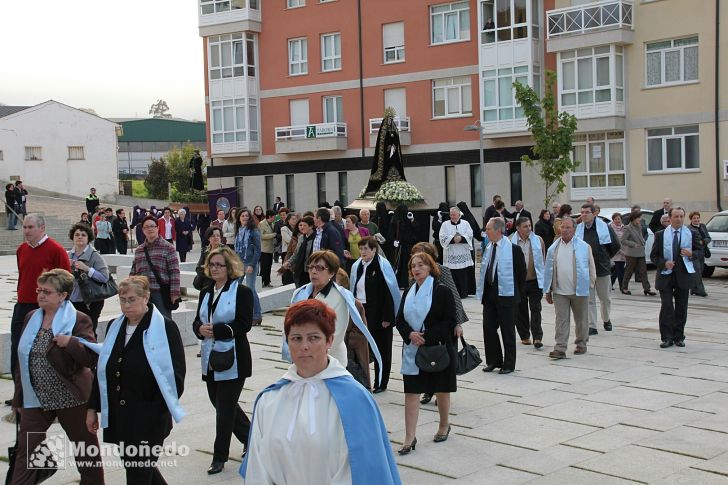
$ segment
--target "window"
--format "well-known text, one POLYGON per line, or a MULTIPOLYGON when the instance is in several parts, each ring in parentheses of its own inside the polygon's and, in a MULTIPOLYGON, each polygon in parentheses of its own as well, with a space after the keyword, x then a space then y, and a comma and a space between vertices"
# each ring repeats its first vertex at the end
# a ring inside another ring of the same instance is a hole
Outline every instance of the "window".
POLYGON ((294 211, 295 203, 295 178, 293 174, 288 174, 285 177, 286 203, 288 208, 294 211))
POLYGON ((304 7, 305 5, 305 0, 287 0, 287 8, 293 8, 304 7))
POLYGON ((290 119, 291 126, 301 126, 309 124, 309 99, 296 99, 289 101, 290 119))
POLYGON ((68 146, 68 160, 85 160, 84 153, 84 146, 68 146))
POLYGON ((38 160, 42 160, 42 148, 37 146, 25 146, 25 161, 38 160))
MULTIPOLYGON (((518 82, 528 86, 528 66, 520 66, 483 71, 483 79, 484 121, 499 121, 524 118, 523 108, 517 105, 513 83, 518 82)), ((536 75, 533 76, 537 94, 540 90, 536 75)))
POLYGON ((241 77, 247 75, 253 78, 256 74, 255 61, 255 47, 256 39, 254 34, 245 34, 237 33, 210 37, 209 46, 209 75, 211 80, 235 77, 241 77))
MULTIPOLYGON (((482 42, 486 44, 498 41, 509 41, 528 37, 528 6, 529 0, 486 0, 481 3, 483 23, 482 32, 482 42)), ((539 16, 538 1, 531 0, 533 31, 533 36, 538 37, 538 23, 539 16)))
POLYGON ((431 34, 431 44, 439 44, 462 41, 470 39, 470 22, 469 1, 459 2, 430 6, 431 34))
MULTIPOLYGON (((246 115, 246 103, 244 98, 238 98, 215 101, 211 101, 211 121, 212 143, 244 142, 248 140, 248 135, 246 129, 246 122, 249 118, 246 115)), ((250 141, 257 140, 257 110, 254 104, 255 100, 251 99, 247 107, 250 111, 250 117, 255 117, 255 125, 251 124, 250 127, 251 131, 255 128, 255 138, 251 132, 250 141)))
POLYGON ((482 196, 482 179, 480 165, 475 164, 469 166, 470 174, 470 195, 471 199, 470 206, 473 207, 481 207, 483 203, 482 196))
POLYGON ((580 161, 579 166, 571 173, 571 187, 572 189, 621 188, 626 187, 624 132, 616 132, 585 134, 579 134, 574 136, 573 160, 580 161))
POLYGON ((559 86, 561 93, 561 106, 570 106, 624 100, 623 85, 623 51, 621 46, 600 46, 602 47, 580 49, 572 51, 561 52, 559 56, 560 67, 559 86), (613 61, 615 68, 610 67, 613 61), (612 76, 611 70, 615 70, 612 76))
POLYGON ((648 171, 662 171, 699 169, 699 137, 697 125, 679 127, 654 129, 647 130, 647 147, 648 171))
POLYGON ((509 162, 510 182, 510 189, 511 205, 515 205, 515 201, 522 200, 522 166, 520 161, 518 162, 509 162))
POLYGON ((472 113, 472 105, 471 80, 469 76, 450 78, 435 80, 432 82, 433 90, 433 115, 435 118, 467 115, 472 113))
POLYGON ((445 198, 449 208, 455 206, 456 191, 455 182, 455 166, 445 166, 445 198))
POLYGON ((235 177, 236 192, 238 199, 237 204, 232 204, 241 207, 245 206, 244 199, 244 177, 235 177))
POLYGON ((201 13, 204 15, 243 9, 247 6, 252 9, 259 10, 259 0, 200 0, 201 13))
POLYGON ((332 34, 326 34, 321 36, 322 71, 326 72, 329 71, 341 70, 341 34, 337 33, 332 34))
POLYGON ((382 30, 384 54, 384 63, 391 63, 402 62, 405 60, 404 41, 404 22, 398 22, 396 23, 384 24, 382 30))
POLYGON ((343 110, 343 97, 339 96, 328 96, 323 98, 323 123, 344 123, 343 110))
POLYGON ((338 200, 345 206, 348 202, 348 181, 347 172, 338 172, 339 195, 338 200))
POLYGON ((316 173, 317 193, 317 207, 322 207, 326 199, 326 173, 316 173))
POLYGON ((307 38, 301 38, 297 39, 292 39, 288 41, 289 65, 289 75, 293 76, 295 75, 308 74, 307 55, 307 38))
POLYGON ((406 105, 406 88, 396 88, 392 89, 384 89, 384 108, 390 107, 394 109, 396 116, 402 118, 406 117, 407 110, 406 105))
POLYGON ((274 197, 273 176, 265 176, 265 200, 266 202, 265 209, 272 209, 274 201, 273 198, 274 197))
POLYGON ((646 86, 661 86, 687 83, 698 80, 698 36, 688 38, 668 40, 646 44, 646 86))

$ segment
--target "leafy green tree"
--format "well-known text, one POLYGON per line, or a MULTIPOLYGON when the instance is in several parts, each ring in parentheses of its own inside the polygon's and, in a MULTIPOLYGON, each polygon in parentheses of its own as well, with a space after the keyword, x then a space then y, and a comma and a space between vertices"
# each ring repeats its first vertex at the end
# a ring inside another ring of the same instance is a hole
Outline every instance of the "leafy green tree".
POLYGON ((575 116, 565 112, 558 112, 554 95, 554 87, 556 80, 556 74, 552 71, 546 71, 546 86, 544 98, 540 99, 538 94, 530 87, 517 82, 513 84, 516 91, 516 100, 523 108, 529 129, 534 139, 534 145, 532 149, 535 159, 525 155, 520 158, 529 166, 534 166, 538 167, 540 177, 544 184, 544 203, 547 208, 556 196, 564 191, 566 184, 564 180, 566 175, 578 167, 580 162, 572 159, 573 135, 577 128, 577 120, 575 116))
MULTIPOLYGON (((189 167, 189 163, 194 155, 195 147, 190 143, 186 143, 181 149, 176 147, 170 150, 166 155, 167 167, 172 190, 170 197, 173 202, 206 202, 206 194, 192 189, 190 185, 191 175, 189 167)), ((206 180, 206 175, 203 169, 203 180, 206 180)))
POLYGON ((168 190, 169 176, 167 168, 167 165, 163 159, 153 159, 149 167, 148 173, 144 181, 144 185, 149 193, 149 197, 157 199, 168 199, 168 190))

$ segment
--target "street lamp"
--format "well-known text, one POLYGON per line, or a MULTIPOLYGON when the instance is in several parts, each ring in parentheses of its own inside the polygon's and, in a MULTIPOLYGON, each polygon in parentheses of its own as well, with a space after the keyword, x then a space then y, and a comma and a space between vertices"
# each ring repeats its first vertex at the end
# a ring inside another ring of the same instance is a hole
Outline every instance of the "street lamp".
POLYGON ((481 204, 482 218, 484 218, 486 209, 485 186, 485 178, 484 155, 483 139, 484 135, 484 128, 480 120, 476 120, 475 124, 469 125, 464 128, 465 131, 477 131, 479 135, 479 161, 481 180, 481 204))

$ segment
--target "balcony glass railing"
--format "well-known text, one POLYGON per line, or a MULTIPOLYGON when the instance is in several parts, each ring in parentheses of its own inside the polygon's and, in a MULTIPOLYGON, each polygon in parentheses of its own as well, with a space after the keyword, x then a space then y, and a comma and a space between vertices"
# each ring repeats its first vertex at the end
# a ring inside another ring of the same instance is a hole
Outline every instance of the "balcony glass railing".
POLYGON ((288 141, 323 138, 347 137, 347 123, 321 123, 319 124, 300 125, 280 127, 275 127, 275 141, 288 141))
MULTIPOLYGON (((394 120, 395 124, 399 132, 410 132, 410 117, 395 117, 394 120)), ((378 134, 382 122, 382 118, 374 118, 369 120, 369 126, 370 134, 378 134)))
POLYGON ((205 15, 226 12, 245 9, 259 10, 259 0, 200 0, 200 14, 205 15))
POLYGON ((548 39, 570 34, 586 33, 591 31, 608 28, 620 28, 631 29, 633 25, 633 1, 619 0, 607 0, 578 6, 547 11, 548 39))

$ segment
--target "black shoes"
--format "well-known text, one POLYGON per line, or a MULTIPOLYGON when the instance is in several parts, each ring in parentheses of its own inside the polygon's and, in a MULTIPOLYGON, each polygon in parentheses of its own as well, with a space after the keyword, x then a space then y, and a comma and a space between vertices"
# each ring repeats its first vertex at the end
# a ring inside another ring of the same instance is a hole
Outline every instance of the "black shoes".
POLYGON ((425 393, 426 394, 423 394, 421 399, 420 402, 422 404, 428 404, 432 399, 433 396, 434 395, 425 393))
POLYGON ((490 364, 483 368, 483 372, 492 372, 497 368, 499 368, 503 365, 501 364, 490 364))
POLYGON ((499 372, 499 374, 509 374, 515 371, 513 370, 515 369, 508 369, 502 368, 499 372))
POLYGON ((448 439, 450 431, 451 431, 451 426, 449 425, 446 433, 444 434, 435 434, 433 440, 435 443, 442 442, 446 441, 448 439))
POLYGON ((589 333, 588 331, 589 336, 596 335, 598 335, 598 332, 596 328, 589 328, 589 333))
POLYGON ((413 441, 412 441, 410 445, 404 445, 398 450, 398 454, 401 455, 406 455, 415 450, 416 448, 417 441, 416 436, 413 441))
POLYGON ((691 295, 696 296, 706 297, 709 295, 705 292, 703 292, 691 291, 691 295))
MULTIPOLYGON (((660 343, 660 348, 664 348, 663 349, 673 346, 674 343, 673 340, 663 340, 661 344, 660 343)), ((684 342, 682 345, 684 346, 684 342)))
POLYGON ((207 475, 211 475, 219 473, 223 470, 224 466, 224 462, 214 461, 213 461, 209 468, 207 470, 207 475))
POLYGON ((606 331, 612 331, 612 326, 611 321, 605 321, 607 322, 603 322, 603 326, 606 331))
POLYGON ((543 344, 541 340, 537 339, 535 341, 534 339, 534 344, 533 344, 536 349, 541 349, 543 346, 543 344))
POLYGON ((653 296, 657 295, 657 293, 651 290, 645 290, 644 293, 645 296, 653 296))
POLYGON ((676 339, 674 343, 675 343, 676 346, 681 347, 685 347, 684 339, 676 339))
POLYGON ((376 388, 373 390, 373 394, 377 394, 386 391, 386 388, 383 388, 379 387, 381 388, 376 388))

